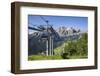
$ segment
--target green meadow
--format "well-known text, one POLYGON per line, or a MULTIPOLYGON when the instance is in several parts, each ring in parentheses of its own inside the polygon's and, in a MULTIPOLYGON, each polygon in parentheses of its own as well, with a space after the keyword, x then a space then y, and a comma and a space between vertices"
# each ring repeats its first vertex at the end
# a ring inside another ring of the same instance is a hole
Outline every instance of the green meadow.
POLYGON ((58 60, 63 59, 81 59, 88 58, 88 43, 87 38, 88 40, 87 36, 88 38, 87 33, 86 33, 84 34, 83 34, 81 38, 76 40, 65 40, 65 41, 61 43, 57 43, 59 44, 59 47, 54 48, 54 55, 53 56, 39 55, 32 55, 28 56, 28 59, 29 61, 34 60, 55 60, 60 59, 58 60))

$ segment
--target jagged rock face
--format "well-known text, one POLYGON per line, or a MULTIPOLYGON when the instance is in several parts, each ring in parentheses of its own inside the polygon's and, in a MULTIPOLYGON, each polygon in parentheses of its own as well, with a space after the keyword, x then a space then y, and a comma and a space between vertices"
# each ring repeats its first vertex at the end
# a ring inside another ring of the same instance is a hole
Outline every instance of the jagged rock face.
MULTIPOLYGON (((41 36, 37 34, 38 35, 35 35, 31 34, 30 36, 29 34, 28 44, 28 48, 29 52, 28 50, 28 55, 36 55, 41 54, 46 52, 46 40, 48 39, 42 38, 41 37, 41 36), (30 37, 31 37, 31 38, 30 39, 30 37)), ((58 46, 57 43, 56 39, 52 40, 55 41, 53 43, 53 47, 56 48, 58 46)), ((42 36, 43 38, 43 33, 42 36)), ((41 33, 40 32, 40 34, 41 34, 41 33)), ((44 36, 45 38, 45 35, 44 36)))
POLYGON ((29 55, 33 54, 37 55, 35 54, 41 53, 41 52, 46 50, 45 45, 46 47, 46 42, 41 39, 40 38, 39 36, 35 35, 32 36, 31 34, 29 37, 28 44, 28 48, 29 52, 28 53, 29 55), (31 35, 31 39, 30 37, 31 35))
POLYGON ((64 36, 69 35, 71 34, 80 32, 80 29, 75 29, 71 27, 69 28, 62 26, 61 28, 60 26, 58 32, 60 36, 64 36))

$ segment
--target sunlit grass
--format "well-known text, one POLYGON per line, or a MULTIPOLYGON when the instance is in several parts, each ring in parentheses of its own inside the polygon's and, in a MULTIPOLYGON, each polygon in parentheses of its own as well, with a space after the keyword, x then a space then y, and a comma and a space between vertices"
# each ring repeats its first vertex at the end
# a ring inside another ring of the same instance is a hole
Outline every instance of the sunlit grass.
MULTIPOLYGON (((55 56, 50 56, 38 55, 32 55, 28 57, 29 62, 30 61, 35 60, 59 60, 63 59, 62 56, 58 55, 60 56, 53 55, 55 56)), ((79 56, 75 55, 77 56, 68 56, 68 59, 84 59, 89 57, 86 56, 79 56)))
POLYGON ((62 59, 62 57, 60 56, 50 56, 38 55, 32 55, 28 57, 28 60, 53 60, 58 59, 62 59))
POLYGON ((70 59, 85 59, 89 57, 86 56, 70 56, 70 59))

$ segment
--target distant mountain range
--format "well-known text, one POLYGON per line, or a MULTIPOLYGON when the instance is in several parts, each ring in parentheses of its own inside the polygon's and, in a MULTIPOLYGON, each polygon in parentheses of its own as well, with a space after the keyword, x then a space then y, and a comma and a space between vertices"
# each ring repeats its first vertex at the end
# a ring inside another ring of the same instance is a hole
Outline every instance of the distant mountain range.
MULTIPOLYGON (((75 29, 71 27, 70 28, 64 27, 59 27, 58 31, 54 30, 56 29, 51 28, 50 31, 52 32, 53 36, 53 40, 54 44, 53 47, 55 48, 59 46, 59 42, 60 43, 64 42, 64 40, 70 40, 68 39, 73 40, 80 38, 81 34, 80 36, 81 30, 79 29, 75 29)), ((46 40, 42 39, 43 36, 48 36, 45 34, 49 34, 48 33, 44 31, 45 32, 41 32, 37 31, 39 32, 35 32, 31 34, 28 34, 28 48, 29 52, 28 50, 28 55, 34 54, 35 55, 43 52, 44 51, 45 53, 46 49, 46 40)))

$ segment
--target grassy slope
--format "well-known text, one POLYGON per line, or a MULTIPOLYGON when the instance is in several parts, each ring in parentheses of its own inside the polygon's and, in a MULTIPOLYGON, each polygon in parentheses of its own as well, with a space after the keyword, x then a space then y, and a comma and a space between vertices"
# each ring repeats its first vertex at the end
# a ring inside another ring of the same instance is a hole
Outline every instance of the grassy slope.
MULTIPOLYGON (((38 55, 32 55, 28 57, 28 60, 52 60, 59 59, 63 59, 61 55, 63 53, 65 45, 67 48, 68 46, 67 47, 68 43, 69 42, 65 42, 63 43, 58 47, 54 49, 55 56, 54 54, 54 56, 50 56, 38 55)), ((87 54, 82 55, 84 54, 80 55, 78 55, 68 56, 68 59, 82 59, 87 58, 87 54)), ((82 43, 82 42, 81 41, 81 43, 82 43)), ((67 50, 66 49, 66 51, 67 51, 67 50)))
POLYGON ((62 59, 62 57, 60 56, 49 56, 37 55, 32 55, 28 57, 28 60, 51 60, 58 59, 62 59))
MULTIPOLYGON (((28 57, 28 59, 29 61, 34 60, 57 60, 60 59, 58 60, 63 59, 61 56, 48 56, 36 55, 32 55, 28 57)), ((82 59, 87 58, 87 56, 70 56, 69 59, 82 59)))

